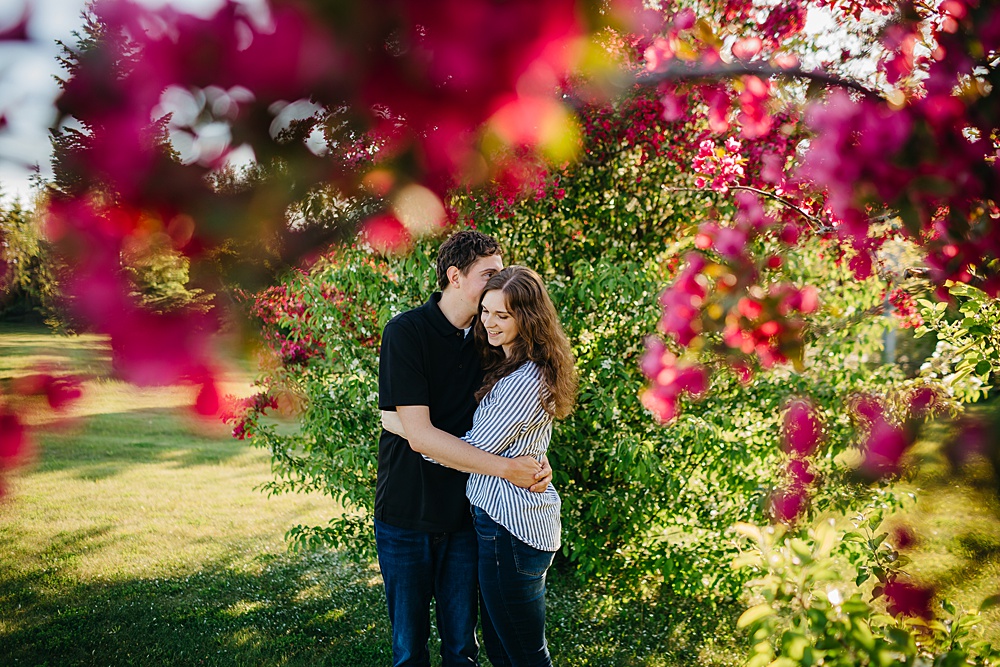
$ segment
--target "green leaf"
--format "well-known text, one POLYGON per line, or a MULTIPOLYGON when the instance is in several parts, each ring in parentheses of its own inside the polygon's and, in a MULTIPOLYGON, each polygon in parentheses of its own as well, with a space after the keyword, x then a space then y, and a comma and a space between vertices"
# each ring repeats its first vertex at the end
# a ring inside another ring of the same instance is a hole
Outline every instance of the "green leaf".
POLYGON ((987 375, 990 371, 992 367, 991 363, 986 360, 981 360, 975 367, 975 373, 978 375, 983 376, 987 375))
POLYGON ((767 617, 775 614, 774 609, 767 603, 761 603, 744 611, 739 618, 737 622, 737 627, 742 629, 767 617))
POLYGON ((750 553, 745 553, 733 559, 731 566, 735 569, 741 569, 747 567, 761 564, 761 558, 760 554, 750 553))
POLYGON ((797 661, 801 661, 803 657, 805 650, 809 645, 809 641, 802 633, 790 631, 786 631, 782 637, 782 652, 789 657, 797 661))
POLYGON ((803 562, 808 563, 812 561, 812 553, 808 544, 803 540, 799 538, 794 538, 790 540, 789 544, 793 552, 802 559, 803 562))
POLYGON ((769 664, 768 667, 799 667, 800 663, 797 659, 795 660, 785 657, 779 657, 769 664))

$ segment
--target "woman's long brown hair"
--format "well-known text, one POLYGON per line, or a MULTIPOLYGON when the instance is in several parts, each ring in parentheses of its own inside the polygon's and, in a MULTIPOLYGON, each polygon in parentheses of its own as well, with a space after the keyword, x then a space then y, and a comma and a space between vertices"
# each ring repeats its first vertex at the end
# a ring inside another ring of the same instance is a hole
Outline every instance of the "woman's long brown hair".
POLYGON ((544 409, 556 418, 563 418, 571 412, 575 402, 577 387, 577 375, 569 342, 563 331, 554 307, 538 274, 524 266, 512 265, 495 274, 486 284, 483 294, 496 289, 504 295, 507 311, 513 317, 519 333, 510 347, 510 355, 506 356, 502 348, 490 345, 480 317, 476 319, 474 330, 483 359, 485 375, 484 384, 475 395, 479 402, 500 379, 510 374, 528 360, 534 362, 542 371, 543 387, 541 398, 544 409))

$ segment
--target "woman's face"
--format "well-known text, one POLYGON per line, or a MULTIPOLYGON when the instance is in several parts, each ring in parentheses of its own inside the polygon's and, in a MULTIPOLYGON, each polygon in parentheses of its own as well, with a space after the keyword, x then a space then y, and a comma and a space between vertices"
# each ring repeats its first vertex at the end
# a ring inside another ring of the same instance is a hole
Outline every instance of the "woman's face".
POLYGON ((490 290, 483 295, 480 316, 488 337, 489 345, 502 347, 506 355, 510 355, 510 347, 518 337, 518 327, 514 318, 508 311, 505 296, 501 290, 490 290))

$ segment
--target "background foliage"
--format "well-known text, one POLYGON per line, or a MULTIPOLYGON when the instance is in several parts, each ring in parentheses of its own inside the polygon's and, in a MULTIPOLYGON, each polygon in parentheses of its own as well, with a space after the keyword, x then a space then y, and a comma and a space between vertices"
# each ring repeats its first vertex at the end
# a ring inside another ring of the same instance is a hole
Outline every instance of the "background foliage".
MULTIPOLYGON (((452 201, 455 218, 500 238, 507 262, 529 265, 542 273, 573 345, 582 382, 576 413, 556 425, 551 455, 556 485, 564 499, 565 555, 580 575, 637 591, 650 584, 686 595, 738 595, 744 575, 725 566, 736 551, 735 523, 767 521, 772 496, 783 483, 782 419, 789 397, 810 396, 822 421, 823 445, 812 455, 814 513, 856 505, 859 483, 850 476, 855 425, 842 403, 851 395, 905 393, 909 382, 897 367, 881 365, 881 336, 895 321, 879 316, 884 285, 877 276, 858 282, 840 261, 835 243, 816 238, 784 252, 784 261, 770 271, 766 281, 818 285, 823 305, 812 319, 803 372, 782 365, 757 373, 749 383, 720 362, 704 401, 689 406, 669 428, 662 428, 642 406, 644 334, 654 330, 661 311, 658 294, 694 245, 701 222, 735 216, 736 203, 715 193, 663 186, 692 180, 694 175, 674 157, 625 148, 548 176, 528 199, 512 203, 501 190, 485 196, 460 195, 452 201)), ((362 245, 337 250, 254 300, 254 310, 263 322, 268 360, 259 381, 261 396, 244 403, 234 420, 238 434, 272 451, 276 479, 266 487, 273 493, 313 490, 329 493, 349 510, 326 526, 295 526, 289 534, 300 545, 328 544, 370 554, 377 434, 377 346, 381 327, 396 313, 420 304, 434 288, 433 260, 438 240, 418 243, 407 254, 383 256, 362 245), (296 411, 298 427, 261 416, 271 408, 286 406, 296 411)), ((758 252, 773 251, 778 241, 762 238, 758 252)), ((596 140, 589 154, 605 150, 596 140)))

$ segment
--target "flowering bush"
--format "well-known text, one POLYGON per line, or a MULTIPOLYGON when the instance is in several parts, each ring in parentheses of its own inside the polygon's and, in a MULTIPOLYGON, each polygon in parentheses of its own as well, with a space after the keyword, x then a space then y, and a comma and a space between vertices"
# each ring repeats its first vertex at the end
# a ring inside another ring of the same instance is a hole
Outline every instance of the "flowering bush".
POLYGON ((932 334, 936 337, 936 349, 920 370, 922 375, 943 383, 949 394, 962 401, 973 402, 985 397, 992 387, 992 381, 1000 367, 1000 300, 990 298, 981 290, 970 285, 952 284, 947 288, 952 303, 921 299, 917 301, 920 317, 924 322, 915 329, 917 337, 932 334))
MULTIPOLYGON (((573 415, 557 424, 550 456, 564 504, 565 554, 582 576, 614 578, 623 589, 653 581, 683 594, 737 594, 744 575, 723 566, 734 555, 735 521, 766 521, 780 492, 802 492, 810 498, 788 520, 825 508, 853 506, 858 484, 838 455, 852 447, 856 425, 842 407, 845 394, 885 392, 903 380, 895 370, 879 367, 863 354, 877 347, 884 324, 879 318, 850 319, 844 312, 866 312, 880 301, 877 280, 857 281, 815 240, 804 241, 780 263, 764 264, 769 286, 758 298, 742 297, 776 313, 787 300, 808 313, 818 332, 802 351, 802 372, 792 374, 784 363, 734 373, 725 354, 691 364, 672 341, 643 338, 664 315, 658 295, 664 280, 683 271, 679 261, 696 247, 705 216, 722 222, 739 216, 747 205, 684 189, 665 195, 661 182, 694 179, 684 147, 674 146, 658 155, 640 138, 656 132, 660 119, 646 130, 632 122, 634 149, 611 151, 619 137, 602 133, 589 139, 585 153, 604 157, 550 173, 541 186, 509 206, 508 193, 462 195, 449 202, 453 217, 501 239, 507 263, 525 263, 543 274, 574 348, 581 379, 579 405, 573 415), (646 412, 653 401, 672 401, 677 411, 669 429, 661 428, 646 412), (645 373, 658 378, 673 394, 645 392, 645 373), (820 284, 824 302, 803 300, 802 284, 820 284), (788 397, 811 396, 809 417, 800 414, 806 400, 788 397)), ((367 523, 374 489, 378 331, 394 313, 420 304, 433 289, 434 243, 417 242, 408 254, 381 254, 362 246, 337 250, 307 271, 292 273, 281 287, 261 293, 256 311, 265 316, 264 340, 274 361, 261 376, 261 389, 278 403, 300 411, 294 434, 251 409, 237 422, 249 441, 272 452, 276 474, 270 492, 310 489, 332 494, 346 511, 326 526, 299 526, 290 535, 301 544, 327 543, 361 553, 373 540, 367 523), (301 360, 283 358, 283 350, 306 343, 313 352, 301 360)), ((783 242, 769 235, 754 242, 765 252, 783 242)), ((746 328, 762 320, 745 304, 746 328)), ((644 104, 634 104, 635 115, 645 118, 644 104)))

